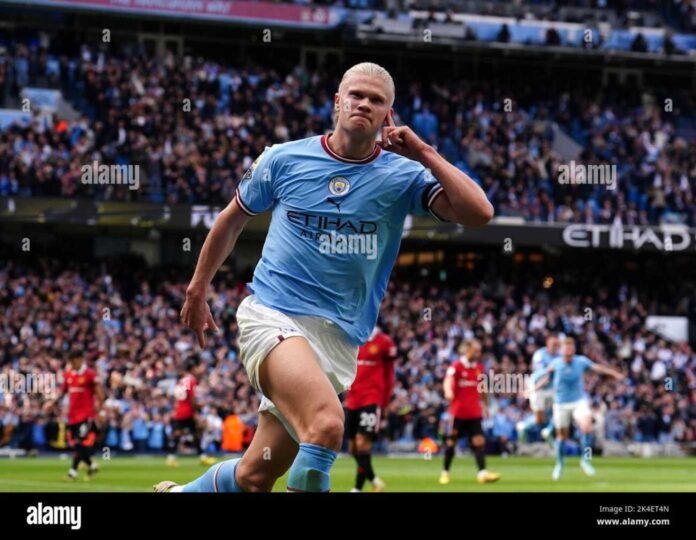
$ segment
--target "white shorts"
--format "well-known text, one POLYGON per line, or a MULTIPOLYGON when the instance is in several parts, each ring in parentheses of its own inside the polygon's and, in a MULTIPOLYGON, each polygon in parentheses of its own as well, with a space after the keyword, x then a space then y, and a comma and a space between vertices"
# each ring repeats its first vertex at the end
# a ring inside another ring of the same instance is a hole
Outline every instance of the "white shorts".
POLYGON ((555 402, 553 405, 553 419, 554 425, 557 429, 562 428, 566 428, 570 426, 572 420, 578 421, 592 415, 588 399, 581 399, 574 402, 560 404, 555 402))
MULTIPOLYGON (((289 315, 261 304, 254 295, 250 295, 240 303, 236 316, 239 328, 238 342, 240 351, 240 358, 252 386, 263 395, 259 380, 259 367, 273 348, 287 338, 294 336, 304 337, 313 349, 321 367, 338 394, 347 389, 352 383, 356 375, 358 346, 352 343, 345 332, 333 322, 322 317, 289 315)), ((294 429, 270 400, 263 396, 258 412, 269 411, 281 421, 293 439, 299 443, 299 439, 294 429)))
POLYGON ((541 411, 545 411, 552 408, 554 399, 553 389, 542 389, 538 390, 532 389, 529 395, 530 407, 533 412, 541 411))

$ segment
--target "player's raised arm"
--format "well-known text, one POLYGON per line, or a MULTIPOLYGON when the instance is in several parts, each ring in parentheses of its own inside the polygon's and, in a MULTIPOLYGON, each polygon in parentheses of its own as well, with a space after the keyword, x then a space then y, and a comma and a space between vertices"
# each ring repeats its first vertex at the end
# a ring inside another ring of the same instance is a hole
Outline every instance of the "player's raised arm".
POLYGON ((622 380, 626 377, 624 374, 618 371, 603 365, 595 363, 593 363, 592 370, 596 372, 610 376, 615 378, 618 380, 622 380))
POLYGON ((493 218, 494 210, 480 186, 463 172, 450 163, 433 148, 422 140, 407 126, 396 127, 391 112, 387 117, 389 126, 383 128, 382 139, 378 144, 383 148, 419 162, 428 169, 444 188, 444 192, 433 201, 432 206, 433 212, 445 220, 455 222, 468 227, 480 227, 485 225, 493 218))
POLYGON ((214 275, 231 252, 240 234, 250 217, 241 209, 235 197, 230 203, 217 217, 207 237, 201 250, 193 277, 186 291, 186 299, 180 315, 182 323, 194 330, 198 338, 199 345, 203 347, 205 342, 204 333, 205 329, 218 330, 213 318, 206 300, 207 291, 214 275))

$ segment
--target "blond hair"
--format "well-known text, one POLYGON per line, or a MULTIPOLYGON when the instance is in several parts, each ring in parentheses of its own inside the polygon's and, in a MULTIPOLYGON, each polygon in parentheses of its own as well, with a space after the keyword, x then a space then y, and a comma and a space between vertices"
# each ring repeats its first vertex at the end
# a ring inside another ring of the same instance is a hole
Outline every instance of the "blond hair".
POLYGON ((395 85, 392 77, 386 69, 377 64, 369 62, 363 62, 353 66, 346 71, 343 76, 339 85, 338 93, 341 94, 341 92, 349 78, 354 75, 363 75, 375 77, 382 79, 387 85, 391 94, 391 101, 390 106, 393 105, 395 97, 395 85))
MULTIPOLYGON (((391 100, 390 107, 393 106, 395 98, 395 85, 392 77, 388 71, 380 65, 370 62, 363 62, 352 66, 344 73, 340 82, 338 90, 339 95, 342 93, 348 80, 354 75, 364 75, 379 78, 385 82, 391 94, 391 100)), ((334 108, 333 115, 334 125, 337 120, 338 113, 334 108)))

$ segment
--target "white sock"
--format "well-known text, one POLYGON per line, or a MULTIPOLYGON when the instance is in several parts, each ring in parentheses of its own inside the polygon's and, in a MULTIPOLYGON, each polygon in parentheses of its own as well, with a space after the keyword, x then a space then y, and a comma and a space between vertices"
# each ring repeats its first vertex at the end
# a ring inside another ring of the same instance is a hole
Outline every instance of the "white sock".
POLYGON ((181 493, 183 489, 183 486, 180 485, 172 487, 169 491, 171 493, 181 493))

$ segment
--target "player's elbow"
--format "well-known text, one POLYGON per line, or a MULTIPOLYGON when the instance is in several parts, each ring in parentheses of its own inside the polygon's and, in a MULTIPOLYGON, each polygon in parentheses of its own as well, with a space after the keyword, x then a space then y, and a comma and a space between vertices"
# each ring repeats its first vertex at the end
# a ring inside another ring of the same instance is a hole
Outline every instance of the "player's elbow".
POLYGON ((483 222, 484 225, 490 222, 493 218, 495 214, 495 210, 492 204, 486 199, 484 203, 484 207, 482 212, 483 222))
POLYGON ((464 225, 471 228, 475 228, 482 227, 489 223, 494 218, 494 206, 485 198, 474 207, 474 209, 468 212, 464 221, 459 221, 464 225))

